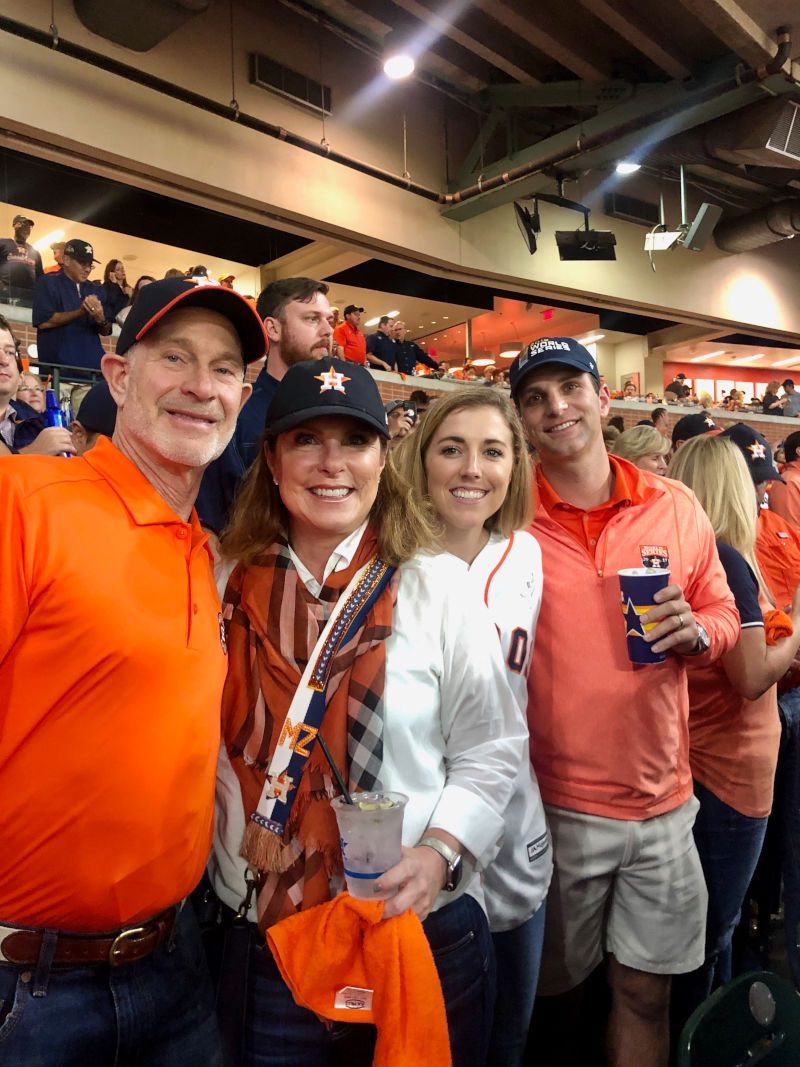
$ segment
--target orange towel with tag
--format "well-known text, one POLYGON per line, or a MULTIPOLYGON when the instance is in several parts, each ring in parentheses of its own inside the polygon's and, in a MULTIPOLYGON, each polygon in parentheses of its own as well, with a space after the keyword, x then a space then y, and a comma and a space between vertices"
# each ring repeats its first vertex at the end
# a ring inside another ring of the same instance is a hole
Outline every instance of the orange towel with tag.
POLYGON ((378 1032, 373 1067, 427 1067, 431 1064, 452 1065, 444 1002, 434 960, 419 919, 411 912, 382 921, 383 901, 360 900, 343 892, 333 900, 288 917, 267 930, 267 941, 279 968, 296 1002, 328 1020, 374 1023, 378 1032))

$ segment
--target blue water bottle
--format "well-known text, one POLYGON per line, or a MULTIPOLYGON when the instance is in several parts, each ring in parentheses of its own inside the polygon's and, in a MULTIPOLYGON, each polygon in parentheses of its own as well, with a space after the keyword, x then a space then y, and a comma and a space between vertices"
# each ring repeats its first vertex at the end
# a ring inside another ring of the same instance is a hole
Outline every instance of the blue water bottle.
MULTIPOLYGON (((45 427, 51 427, 56 426, 68 429, 66 417, 57 400, 55 391, 51 389, 46 389, 46 408, 44 414, 45 427)), ((58 455, 69 459, 70 453, 63 452, 58 455)))

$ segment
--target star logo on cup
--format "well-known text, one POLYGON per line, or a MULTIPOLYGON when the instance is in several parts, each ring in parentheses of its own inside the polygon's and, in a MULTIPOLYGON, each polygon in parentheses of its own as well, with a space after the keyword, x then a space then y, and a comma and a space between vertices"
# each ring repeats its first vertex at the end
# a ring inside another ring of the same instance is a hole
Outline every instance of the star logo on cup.
POLYGON ((626 636, 637 636, 644 637, 644 631, 640 617, 632 601, 629 597, 625 609, 626 626, 627 626, 626 636))
POLYGON ((761 443, 757 441, 748 446, 748 450, 752 452, 753 459, 765 459, 765 451, 764 447, 761 443))
POLYGON ((329 370, 315 377, 323 383, 320 389, 320 393, 330 390, 334 390, 345 394, 344 382, 351 380, 342 373, 330 368, 329 370))

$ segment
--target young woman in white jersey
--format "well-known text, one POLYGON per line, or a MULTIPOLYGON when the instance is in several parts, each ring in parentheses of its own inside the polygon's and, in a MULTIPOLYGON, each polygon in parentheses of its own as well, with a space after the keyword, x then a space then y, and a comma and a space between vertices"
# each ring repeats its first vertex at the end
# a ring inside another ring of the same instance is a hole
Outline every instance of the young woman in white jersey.
MULTIPOLYGON (((416 490, 432 501, 443 524, 442 548, 464 564, 464 580, 487 605, 498 632, 510 685, 524 713, 528 705, 527 681, 542 590, 541 554, 536 539, 522 529, 530 520, 532 478, 523 431, 506 394, 467 387, 447 395, 430 408, 416 433, 399 448, 393 458, 416 490)), ((497 959, 497 995, 489 1067, 514 1067, 521 1064, 536 990, 544 925, 544 903, 552 871, 551 846, 538 786, 529 760, 524 761, 505 815, 505 838, 499 856, 484 873, 483 888, 497 959)))

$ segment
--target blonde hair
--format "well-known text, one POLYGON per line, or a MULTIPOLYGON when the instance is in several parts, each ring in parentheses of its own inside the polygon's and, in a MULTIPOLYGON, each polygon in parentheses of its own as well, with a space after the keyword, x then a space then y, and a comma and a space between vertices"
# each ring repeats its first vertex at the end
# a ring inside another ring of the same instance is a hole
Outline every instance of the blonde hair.
MULTIPOLYGON (((288 531, 290 518, 268 466, 267 452, 274 456, 275 439, 269 439, 263 434, 258 456, 245 477, 236 496, 229 522, 221 537, 221 547, 225 557, 247 566, 272 545, 282 530, 288 531)), ((433 547, 437 543, 438 525, 432 506, 418 497, 392 464, 387 462, 380 478, 376 498, 369 515, 370 522, 376 531, 380 555, 389 564, 397 566, 407 561, 420 550, 433 547)), ((380 437, 382 455, 386 455, 386 440, 380 437)))
POLYGON ((674 455, 668 467, 666 476, 682 482, 693 490, 711 523, 716 539, 729 545, 740 553, 754 571, 762 591, 769 601, 773 602, 755 558, 758 515, 758 505, 753 482, 743 455, 733 442, 722 436, 701 435, 684 442, 674 455))
POLYGON ((665 455, 671 450, 671 443, 654 426, 640 425, 627 429, 614 440, 611 450, 612 454, 628 460, 635 464, 643 456, 654 453, 665 455))
POLYGON ((430 502, 425 464, 428 447, 446 418, 455 413, 467 409, 492 408, 503 418, 511 434, 513 458, 511 479, 502 506, 483 523, 487 530, 497 532, 506 537, 514 530, 523 528, 530 523, 532 510, 532 477, 524 433, 518 414, 505 393, 465 386, 447 394, 429 408, 418 430, 404 441, 392 454, 390 461, 399 468, 418 499, 430 502))

